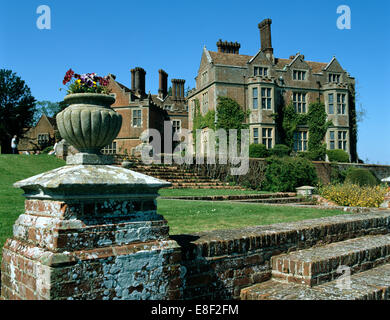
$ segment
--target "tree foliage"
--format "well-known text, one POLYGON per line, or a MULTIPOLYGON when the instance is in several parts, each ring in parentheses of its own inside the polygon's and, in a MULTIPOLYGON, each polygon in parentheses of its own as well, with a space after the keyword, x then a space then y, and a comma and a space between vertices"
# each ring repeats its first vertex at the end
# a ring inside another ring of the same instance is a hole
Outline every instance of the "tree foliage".
POLYGON ((2 69, 0 71, 0 139, 3 154, 4 153, 10 152, 10 142, 13 135, 21 136, 24 132, 24 129, 33 125, 35 109, 35 99, 31 94, 31 90, 20 77, 10 70, 2 69))
POLYGON ((308 110, 307 114, 297 113, 292 102, 292 101, 282 109, 282 115, 274 119, 281 122, 282 133, 281 135, 283 144, 287 145, 291 149, 293 149, 294 143, 294 134, 300 126, 306 126, 309 132, 308 145, 308 150, 303 156, 313 160, 324 160, 326 152, 326 144, 323 142, 328 128, 332 125, 332 121, 327 121, 327 115, 325 109, 325 105, 321 102, 318 101, 310 104, 308 110))
POLYGON ((309 151, 313 156, 313 160, 325 160, 326 150, 326 143, 324 143, 324 139, 328 128, 332 125, 332 121, 327 121, 327 115, 325 109, 325 105, 321 102, 318 101, 310 104, 307 116, 307 122, 309 129, 309 134, 308 147, 309 151))
POLYGON ((241 129, 247 129, 249 126, 245 122, 249 115, 249 111, 244 111, 238 103, 234 100, 228 97, 219 96, 217 100, 218 100, 217 108, 217 114, 216 129, 224 129, 228 131, 230 129, 237 129, 237 137, 240 142, 241 140, 241 129))
POLYGON ((54 117, 68 106, 64 101, 57 102, 53 102, 44 100, 45 101, 40 101, 36 102, 36 111, 34 115, 34 124, 36 124, 39 120, 43 114, 44 114, 49 117, 54 117))

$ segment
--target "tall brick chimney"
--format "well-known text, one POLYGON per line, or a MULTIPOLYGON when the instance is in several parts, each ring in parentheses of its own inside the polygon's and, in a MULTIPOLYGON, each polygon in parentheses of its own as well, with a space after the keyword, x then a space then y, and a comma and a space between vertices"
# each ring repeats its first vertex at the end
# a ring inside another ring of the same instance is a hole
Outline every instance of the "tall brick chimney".
POLYGON ((172 79, 172 99, 175 100, 183 100, 185 99, 184 94, 184 86, 185 80, 183 79, 172 79))
POLYGON ((272 20, 270 19, 265 19, 257 25, 260 31, 261 49, 266 55, 267 57, 271 58, 273 55, 273 51, 271 37, 271 28, 272 20))
POLYGON ((167 95, 168 90, 167 85, 168 75, 164 70, 160 69, 159 72, 159 85, 158 96, 162 99, 164 99, 167 95))
POLYGON ((131 70, 132 78, 131 85, 132 83, 132 90, 141 95, 145 95, 145 78, 146 72, 143 68, 137 67, 131 70))
POLYGON ((235 54, 239 54, 240 44, 237 42, 232 42, 222 41, 220 38, 219 40, 216 44, 218 49, 218 52, 235 54))

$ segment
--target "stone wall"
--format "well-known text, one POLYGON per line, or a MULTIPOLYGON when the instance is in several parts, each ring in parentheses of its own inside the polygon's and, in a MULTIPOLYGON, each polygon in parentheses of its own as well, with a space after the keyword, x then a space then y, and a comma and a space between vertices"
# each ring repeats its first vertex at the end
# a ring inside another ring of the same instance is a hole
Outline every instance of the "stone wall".
POLYGON ((317 173, 322 183, 329 183, 331 175, 332 167, 337 168, 342 171, 346 170, 350 167, 361 168, 370 170, 379 180, 390 176, 390 165, 361 164, 353 163, 340 163, 334 164, 329 162, 317 161, 312 162, 316 166, 317 173))
MULTIPOLYGON (((322 161, 313 161, 320 182, 324 184, 330 183, 333 168, 336 168, 342 171, 346 170, 350 167, 362 168, 370 170, 379 180, 390 176, 390 165, 361 164, 351 163, 334 163, 322 161)), ((251 158, 249 161, 249 170, 247 174, 242 176, 231 176, 229 180, 243 185, 246 187, 256 188, 265 178, 264 173, 265 175, 266 166, 265 159, 257 158, 251 158)), ((206 165, 208 160, 204 160, 205 165, 196 163, 195 159, 193 165, 185 165, 188 167, 199 173, 210 176, 210 177, 225 180, 232 166, 228 165, 206 165)))
POLYGON ((170 236, 181 246, 182 256, 182 273, 183 299, 205 299, 209 300, 222 299, 238 299, 241 289, 250 285, 268 280, 271 276, 271 257, 280 254, 311 247, 317 244, 322 244, 345 240, 370 234, 385 234, 390 232, 390 211, 373 213, 361 214, 343 215, 311 220, 262 226, 248 227, 243 229, 214 231, 188 235, 170 236))
MULTIPOLYGON (((57 240, 57 250, 62 246, 61 252, 54 253, 43 248, 33 246, 18 239, 9 239, 3 250, 2 277, 2 295, 4 299, 140 299, 159 299, 180 300, 205 299, 209 300, 224 299, 239 299, 241 289, 250 285, 267 281, 271 276, 271 257, 277 255, 311 247, 315 245, 330 243, 368 235, 385 234, 390 232, 390 211, 377 211, 363 214, 348 214, 317 219, 263 226, 256 226, 239 229, 204 232, 190 235, 177 235, 155 241, 118 243, 112 244, 108 241, 99 241, 105 236, 118 239, 118 230, 109 231, 106 227, 96 238, 90 250, 80 250, 68 248, 71 252, 64 250, 66 242, 57 240)), ((37 233, 32 231, 25 236, 31 237, 36 244, 37 233)), ((71 236, 76 229, 65 229, 62 233, 71 236)), ((23 218, 16 224, 20 226, 23 218)))

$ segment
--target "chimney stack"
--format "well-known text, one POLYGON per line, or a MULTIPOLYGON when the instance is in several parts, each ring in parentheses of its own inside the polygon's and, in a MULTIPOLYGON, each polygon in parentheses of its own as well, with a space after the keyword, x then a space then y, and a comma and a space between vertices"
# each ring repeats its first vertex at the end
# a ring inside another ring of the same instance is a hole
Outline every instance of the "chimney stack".
POLYGON ((268 58, 272 58, 273 54, 273 51, 271 37, 271 28, 272 20, 270 19, 265 19, 257 25, 260 31, 261 49, 266 55, 268 58))
POLYGON ((185 100, 184 93, 184 86, 185 80, 183 79, 172 79, 172 99, 175 100, 185 100))
POLYGON ((136 92, 137 94, 141 95, 145 95, 145 78, 146 72, 143 68, 137 67, 131 70, 132 78, 131 85, 132 83, 132 90, 136 92))
POLYGON ((159 87, 158 94, 161 99, 164 99, 167 95, 168 90, 167 85, 168 75, 164 70, 160 69, 159 72, 159 87))
POLYGON ((239 54, 240 44, 237 42, 232 42, 222 41, 220 38, 219 40, 216 44, 218 49, 218 52, 235 54, 239 54))

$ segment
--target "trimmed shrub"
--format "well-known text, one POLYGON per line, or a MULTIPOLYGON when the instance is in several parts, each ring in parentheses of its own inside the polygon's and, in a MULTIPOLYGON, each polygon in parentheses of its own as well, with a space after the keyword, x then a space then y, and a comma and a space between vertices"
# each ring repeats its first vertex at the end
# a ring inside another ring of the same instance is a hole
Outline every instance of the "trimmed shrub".
POLYGON ((379 207, 384 200, 384 197, 387 191, 387 188, 380 186, 366 186, 362 187, 358 185, 349 183, 344 183, 346 184, 328 185, 324 186, 319 189, 319 192, 321 196, 342 206, 365 207, 379 207))
POLYGON ((285 145, 281 144, 277 144, 270 150, 270 154, 273 156, 282 157, 287 156, 289 155, 291 151, 289 147, 285 145))
POLYGON ((53 146, 49 146, 47 147, 40 152, 43 154, 47 154, 51 151, 53 150, 53 146))
POLYGON ((304 158, 282 157, 284 158, 275 157, 267 158, 267 165, 265 175, 265 179, 264 190, 276 192, 284 192, 295 191, 295 188, 304 185, 315 185, 318 183, 318 179, 315 167, 310 160, 304 158))
POLYGON ((378 180, 373 174, 370 170, 361 168, 352 168, 347 172, 345 182, 355 184, 361 186, 375 186, 379 184, 378 180))
POLYGON ((269 152, 264 144, 251 144, 249 147, 249 157, 252 158, 264 158, 268 157, 269 153, 269 152))
POLYGON ((325 146, 321 146, 316 149, 317 150, 309 151, 302 151, 297 153, 297 156, 303 158, 305 158, 312 161, 321 161, 325 160, 325 156, 326 150, 325 146))
POLYGON ((330 162, 337 162, 348 163, 349 161, 349 156, 347 152, 343 150, 339 149, 334 149, 336 150, 327 150, 326 152, 328 156, 330 162))

